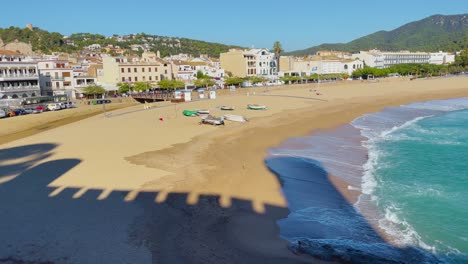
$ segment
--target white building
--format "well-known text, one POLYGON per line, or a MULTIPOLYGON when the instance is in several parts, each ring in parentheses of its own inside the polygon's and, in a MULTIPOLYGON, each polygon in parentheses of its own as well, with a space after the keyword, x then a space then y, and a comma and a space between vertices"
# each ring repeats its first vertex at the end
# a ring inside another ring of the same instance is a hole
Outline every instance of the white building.
POLYGON ((66 94, 70 98, 74 98, 75 96, 74 88, 73 83, 74 83, 73 76, 73 68, 70 66, 68 61, 58 60, 38 60, 37 63, 39 71, 40 77, 40 83, 42 90, 43 95, 62 95, 66 94))
POLYGON ((276 64, 276 57, 274 53, 269 52, 269 50, 265 49, 251 49, 244 53, 247 56, 253 56, 255 65, 254 69, 250 69, 252 70, 250 75, 254 75, 266 77, 272 77, 273 75, 277 75, 276 64), (252 73, 253 72, 255 72, 255 74, 252 73))
POLYGON ((280 76, 287 74, 295 76, 303 76, 315 74, 346 74, 351 75, 353 71, 363 68, 364 64, 361 60, 343 59, 327 57, 316 56, 304 58, 299 58, 286 56, 282 56, 280 62, 281 71, 280 72, 280 76))
POLYGON ((446 64, 450 64, 454 62, 455 62, 455 55, 456 54, 439 51, 440 52, 430 53, 430 57, 429 62, 431 64, 435 64, 439 65, 446 64))
POLYGON ((0 50, 0 99, 15 99, 40 96, 41 92, 39 82, 39 76, 37 63, 14 51, 4 50, 0 50))
MULTIPOLYGON (((451 57, 447 58, 444 54, 434 53, 434 57, 431 53, 423 52, 411 52, 407 51, 393 52, 387 52, 376 50, 371 50, 369 51, 361 51, 357 54, 353 54, 353 57, 358 58, 364 61, 367 66, 378 68, 387 68, 395 65, 402 64, 425 64, 429 63, 438 64, 443 64, 445 59, 446 63, 450 63, 447 61, 451 60, 451 57)), ((454 62, 454 56, 453 59, 454 62)))

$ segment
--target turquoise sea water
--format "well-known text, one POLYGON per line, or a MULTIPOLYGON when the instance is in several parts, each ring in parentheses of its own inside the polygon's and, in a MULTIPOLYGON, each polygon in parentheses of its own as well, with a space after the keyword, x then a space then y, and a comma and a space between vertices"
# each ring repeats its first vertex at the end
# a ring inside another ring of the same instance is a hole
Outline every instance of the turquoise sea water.
POLYGON ((451 262, 468 263, 468 109, 436 115, 412 122, 387 134, 374 142, 372 148, 376 153, 373 171, 375 186, 372 193, 380 211, 385 214, 385 220, 381 223, 389 231, 407 241, 438 255, 451 262))
POLYGON ((271 150, 265 164, 279 177, 291 214, 278 222, 281 236, 290 241, 294 251, 305 252, 321 259, 363 263, 468 263, 468 97, 414 103, 397 107, 384 108, 381 112, 364 115, 347 124, 334 130, 317 132, 309 136, 289 139, 277 148, 271 150), (330 180, 330 174, 345 182, 349 191, 360 191, 361 195, 355 204, 350 204, 330 180))

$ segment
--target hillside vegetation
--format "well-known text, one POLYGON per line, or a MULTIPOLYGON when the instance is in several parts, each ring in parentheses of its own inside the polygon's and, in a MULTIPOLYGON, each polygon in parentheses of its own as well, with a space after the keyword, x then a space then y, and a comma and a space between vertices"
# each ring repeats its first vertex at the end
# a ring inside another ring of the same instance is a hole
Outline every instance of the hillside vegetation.
POLYGON ((4 29, 0 28, 0 38, 5 44, 17 40, 22 42, 31 43, 34 51, 43 53, 60 52, 65 52, 69 53, 82 51, 84 47, 94 44, 99 44, 103 47, 110 45, 118 46, 123 49, 128 49, 130 54, 141 54, 144 49, 131 50, 131 45, 140 45, 151 51, 155 52, 159 50, 162 56, 166 56, 172 54, 186 53, 195 56, 202 54, 207 54, 211 57, 219 57, 219 53, 226 52, 231 48, 238 48, 240 47, 184 38, 169 37, 145 34, 146 33, 133 34, 122 36, 115 35, 108 37, 99 34, 81 33, 76 33, 66 37, 59 33, 55 32, 50 32, 37 28, 33 30, 25 28, 10 27, 4 29), (66 40, 73 44, 75 45, 68 45, 66 40))
POLYGON ((411 51, 457 51, 468 48, 468 14, 452 15, 448 16, 440 15, 436 15, 417 21, 406 24, 392 31, 380 31, 357 39, 347 43, 327 44, 323 44, 302 50, 285 53, 285 55, 304 56, 314 54, 320 50, 335 50, 356 53, 362 50, 378 49, 388 51, 410 50, 411 51))

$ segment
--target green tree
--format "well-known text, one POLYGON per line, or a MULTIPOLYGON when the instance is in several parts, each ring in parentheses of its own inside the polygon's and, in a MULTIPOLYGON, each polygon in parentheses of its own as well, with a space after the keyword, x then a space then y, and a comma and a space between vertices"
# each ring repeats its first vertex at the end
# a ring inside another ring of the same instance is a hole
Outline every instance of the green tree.
POLYGON ((84 89, 83 93, 87 95, 88 96, 93 95, 95 99, 96 97, 96 95, 102 95, 106 93, 106 91, 102 86, 95 84, 91 84, 84 88, 84 89))
POLYGON ((182 81, 174 80, 170 80, 166 79, 158 82, 158 86, 162 89, 174 89, 183 88, 185 87, 185 83, 182 81))
POLYGON ((257 76, 252 76, 248 78, 252 84, 263 83, 267 81, 267 79, 263 77, 257 76))
POLYGON ((201 79, 206 77, 203 73, 203 72, 199 70, 198 72, 197 70, 196 77, 197 79, 201 79))
POLYGON ((462 50, 459 55, 456 56, 455 62, 454 64, 458 66, 464 67, 468 67, 468 49, 464 49, 466 50, 462 50))
POLYGON ((200 87, 206 87, 215 85, 215 81, 210 78, 200 78, 202 79, 198 79, 194 81, 195 86, 200 87))
POLYGON ((244 80, 243 78, 237 77, 229 77, 225 79, 225 84, 228 86, 234 85, 237 86, 241 84, 244 80))
POLYGON ((134 90, 137 91, 143 91, 147 90, 152 87, 151 86, 148 82, 135 82, 134 85, 134 90))
POLYGON ((280 70, 280 56, 283 51, 281 43, 279 41, 275 41, 273 45, 273 51, 275 55, 276 59, 276 67, 278 73, 280 70))
POLYGON ((131 89, 132 87, 130 83, 124 82, 120 82, 122 83, 118 83, 117 86, 119 87, 118 92, 121 93, 128 93, 131 89))

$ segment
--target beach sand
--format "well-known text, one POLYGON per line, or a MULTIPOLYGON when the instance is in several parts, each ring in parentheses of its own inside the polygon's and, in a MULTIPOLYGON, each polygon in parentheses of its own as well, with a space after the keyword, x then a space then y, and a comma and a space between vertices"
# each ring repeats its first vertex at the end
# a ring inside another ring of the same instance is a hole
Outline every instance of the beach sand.
MULTIPOLYGON (((104 205, 98 213, 114 212, 123 208, 120 213, 130 216, 123 236, 134 242, 114 254, 131 257, 134 248, 142 250, 153 263, 299 263, 316 262, 311 257, 294 255, 288 250, 286 241, 280 239, 276 221, 288 216, 287 204, 278 179, 264 164, 268 149, 279 145, 288 138, 307 135, 314 131, 334 128, 366 113, 376 112, 387 106, 395 106, 411 102, 468 96, 468 77, 412 80, 398 78, 372 82, 351 81, 313 85, 294 85, 282 87, 246 89, 233 95, 220 96, 215 100, 206 100, 174 105, 168 102, 158 103, 156 107, 146 110, 140 105, 113 111, 106 116, 98 115, 26 137, 21 136, 21 129, 16 130, 19 139, 1 145, 0 188, 15 190, 15 194, 28 193, 32 200, 39 200, 30 190, 27 177, 43 176, 53 170, 55 175, 42 183, 40 195, 48 196, 43 204, 36 202, 34 207, 56 206, 57 215, 63 210, 68 215, 77 212, 76 219, 87 217, 96 211, 88 209, 101 201, 104 205), (224 114, 216 106, 227 105, 237 108, 231 113, 245 115, 250 121, 246 123, 227 122, 225 126, 217 127, 199 124, 199 117, 186 117, 181 115, 182 109, 210 109, 214 115, 224 114), (254 111, 245 109, 248 103, 267 105, 268 111, 254 111), (56 172, 48 164, 62 164, 56 172), (76 200, 85 203, 74 211, 76 200), (60 205, 50 205, 55 199, 60 200, 60 205)), ((356 201, 360 192, 348 190, 348 183, 329 175, 330 180, 351 205, 356 201)), ((58 240, 67 231, 67 222, 60 222, 61 230, 32 229, 30 236, 55 236, 58 240)), ((0 135, 8 134, 22 117, 0 120, 0 135)), ((0 258, 5 257, 24 245, 17 237, 8 249, 0 250, 0 258)), ((107 227, 109 222, 104 221, 97 223, 76 220, 80 228, 86 229, 91 225, 107 227)), ((50 253, 58 248, 49 245, 48 252, 34 253, 47 261, 58 257, 50 253)), ((79 246, 69 246, 79 253, 81 262, 94 257, 79 246)), ((11 213, 5 220, 10 229, 18 228, 20 221, 11 213)), ((99 241, 101 232, 97 229, 90 236, 99 241)), ((54 223, 49 215, 43 215, 42 221, 54 223)), ((0 227, 0 235, 8 237, 8 232, 0 227)), ((31 259, 19 252, 15 258, 31 259)), ((101 252, 101 244, 97 244, 96 252, 101 252)), ((60 251, 67 256, 69 248, 60 251)), ((44 244, 50 244, 52 240, 45 239, 44 244)), ((4 201, 9 197, 0 197, 4 201)))

